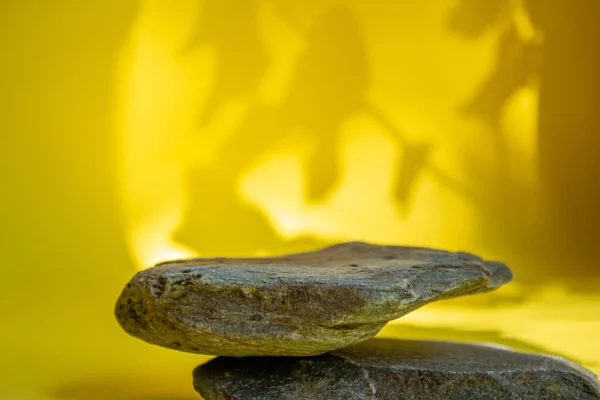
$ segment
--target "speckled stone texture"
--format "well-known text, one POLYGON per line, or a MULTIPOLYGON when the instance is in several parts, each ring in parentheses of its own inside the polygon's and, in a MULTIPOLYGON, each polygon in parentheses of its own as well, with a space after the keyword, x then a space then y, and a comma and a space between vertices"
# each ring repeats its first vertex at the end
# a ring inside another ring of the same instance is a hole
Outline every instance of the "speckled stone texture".
POLYGON ((248 400, 303 400, 351 400, 355 399, 392 400, 544 400, 548 399, 579 400, 600 399, 600 385, 596 376, 578 365, 557 357, 521 353, 490 346, 445 342, 372 339, 360 344, 316 357, 250 357, 244 358, 218 357, 194 370, 194 388, 207 400, 225 399, 248 400))
POLYGON ((261 355, 294 356, 317 355, 364 341, 376 335, 386 323, 435 300, 492 290, 513 279, 510 270, 502 263, 485 261, 475 255, 424 248, 376 245, 354 242, 332 246, 318 251, 271 258, 228 259, 222 258, 182 260, 163 263, 136 274, 123 291, 116 305, 116 317, 126 332, 150 343, 182 351, 205 354, 235 356, 257 356, 261 355))

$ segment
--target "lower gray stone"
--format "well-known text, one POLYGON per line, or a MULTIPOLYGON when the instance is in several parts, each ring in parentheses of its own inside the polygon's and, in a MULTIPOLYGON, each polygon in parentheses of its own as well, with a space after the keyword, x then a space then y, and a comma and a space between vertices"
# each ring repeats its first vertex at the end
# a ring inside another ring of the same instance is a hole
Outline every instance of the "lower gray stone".
POLYGON ((578 365, 558 357, 522 353, 491 346, 445 342, 383 339, 373 339, 357 345, 315 357, 248 357, 244 358, 218 357, 194 370, 194 387, 206 400, 221 399, 276 399, 280 400, 293 399, 329 400, 336 399, 424 400, 429 399, 467 400, 471 399, 492 400, 556 399, 575 400, 600 399, 600 384, 594 374, 578 365))

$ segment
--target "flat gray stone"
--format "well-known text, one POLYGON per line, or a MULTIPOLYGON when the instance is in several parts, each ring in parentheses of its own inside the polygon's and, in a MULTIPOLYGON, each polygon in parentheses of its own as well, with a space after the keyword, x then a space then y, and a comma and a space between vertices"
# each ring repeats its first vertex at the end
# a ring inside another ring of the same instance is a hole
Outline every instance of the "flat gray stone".
POLYGON ((267 355, 296 356, 317 355, 364 341, 376 335, 386 323, 435 300, 492 290, 513 279, 510 270, 502 263, 484 261, 475 255, 415 247, 383 246, 353 242, 332 246, 318 251, 279 257, 238 259, 216 258, 184 260, 163 263, 136 274, 123 291, 116 305, 116 317, 126 332, 150 343, 182 351, 205 354, 236 356, 267 355))
POLYGON ((244 358, 218 357, 194 370, 194 387, 206 400, 227 399, 245 400, 290 399, 331 400, 335 399, 422 400, 542 400, 546 399, 583 400, 600 399, 600 384, 594 374, 578 365, 558 357, 521 353, 489 346, 446 342, 372 339, 357 345, 315 357, 248 357, 244 358))

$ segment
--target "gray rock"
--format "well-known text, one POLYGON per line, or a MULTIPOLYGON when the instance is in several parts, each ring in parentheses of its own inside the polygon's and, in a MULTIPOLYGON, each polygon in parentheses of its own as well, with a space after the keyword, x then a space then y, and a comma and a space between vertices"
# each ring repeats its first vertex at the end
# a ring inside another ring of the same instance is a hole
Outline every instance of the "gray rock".
POLYGON ((376 335, 386 323, 435 300, 491 290, 513 279, 510 271, 503 263, 489 263, 471 254, 412 247, 382 246, 354 242, 332 246, 315 252, 268 258, 231 259, 221 258, 185 260, 164 263, 138 273, 124 289, 116 305, 116 318, 127 332, 150 343, 178 350, 204 354, 236 356, 263 355, 297 356, 316 355, 364 341, 376 335))
POLYGON ((490 346, 444 342, 373 339, 357 345, 315 357, 248 357, 244 358, 218 357, 194 370, 194 387, 206 400, 225 399, 250 400, 302 400, 364 399, 393 400, 409 399, 414 400, 528 400, 558 399, 571 400, 600 399, 600 385, 596 376, 586 369, 558 357, 521 353, 490 346))

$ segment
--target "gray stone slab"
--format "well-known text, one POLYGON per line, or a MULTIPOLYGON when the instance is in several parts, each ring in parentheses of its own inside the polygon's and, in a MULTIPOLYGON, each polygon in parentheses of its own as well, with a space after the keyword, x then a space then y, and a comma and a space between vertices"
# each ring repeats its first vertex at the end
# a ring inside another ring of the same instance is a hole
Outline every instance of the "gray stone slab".
POLYGON ((600 384, 594 374, 578 365, 558 357, 521 353, 497 347, 447 342, 373 339, 365 342, 327 354, 313 357, 248 357, 244 358, 218 357, 194 370, 194 388, 207 400, 225 399, 248 400, 303 400, 352 400, 356 399, 391 400, 541 400, 549 399, 580 400, 600 399, 600 384))
POLYGON ((436 300, 492 290, 513 279, 510 270, 502 263, 485 261, 475 255, 424 248, 376 245, 354 242, 332 246, 315 252, 268 258, 229 259, 223 258, 197 259, 166 262, 138 273, 124 289, 116 305, 116 317, 123 328, 132 335, 150 343, 178 350, 204 354, 239 356, 264 355, 298 356, 315 355, 364 341, 376 335, 387 322, 436 300))

